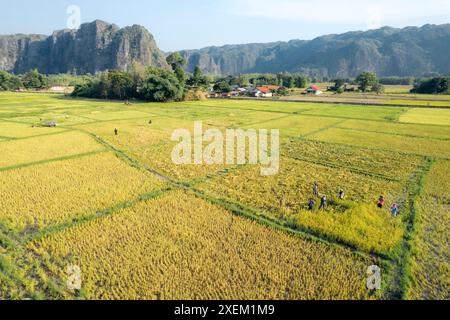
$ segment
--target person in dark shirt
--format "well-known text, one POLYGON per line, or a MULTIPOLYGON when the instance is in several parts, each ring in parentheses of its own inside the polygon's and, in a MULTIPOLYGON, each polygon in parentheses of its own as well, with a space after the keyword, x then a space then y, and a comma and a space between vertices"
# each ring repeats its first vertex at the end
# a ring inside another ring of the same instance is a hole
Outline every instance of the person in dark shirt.
POLYGON ((315 203, 314 199, 311 198, 308 203, 308 207, 311 212, 314 208, 316 203, 315 203))
POLYGON ((384 207, 385 203, 385 201, 384 196, 381 195, 378 201, 378 205, 377 203, 378 208, 382 209, 384 207))
POLYGON ((320 205, 319 210, 325 209, 327 205, 327 200, 326 196, 324 196, 321 198, 321 202, 320 205))

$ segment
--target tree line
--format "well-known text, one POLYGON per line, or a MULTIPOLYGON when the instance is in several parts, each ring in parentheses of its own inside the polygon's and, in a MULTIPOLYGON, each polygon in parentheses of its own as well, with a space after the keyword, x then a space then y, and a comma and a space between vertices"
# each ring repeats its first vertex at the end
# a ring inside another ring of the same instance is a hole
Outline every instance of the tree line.
POLYGON ((384 78, 378 79, 376 74, 371 72, 363 72, 355 79, 338 79, 334 80, 334 86, 328 89, 337 93, 342 93, 346 91, 352 91, 356 90, 352 86, 357 86, 359 91, 364 92, 373 92, 379 94, 385 92, 384 84, 391 85, 409 85, 414 84, 414 86, 410 93, 427 94, 450 94, 449 87, 450 77, 437 77, 430 79, 401 78, 397 77, 384 78))
POLYGON ((4 71, 0 71, 0 91, 11 91, 23 89, 32 90, 36 90, 47 89, 51 85, 75 86, 75 85, 84 83, 95 77, 89 74, 81 76, 77 76, 69 74, 62 74, 46 75, 39 73, 38 69, 33 69, 22 75, 15 75, 4 71))
POLYGON ((426 79, 415 83, 414 87, 411 91, 411 93, 426 94, 450 94, 449 84, 450 82, 450 77, 437 77, 430 79, 426 79))
POLYGON ((200 90, 207 86, 208 82, 206 77, 198 67, 193 74, 187 74, 183 68, 186 62, 179 53, 173 53, 167 57, 167 62, 171 67, 170 69, 156 68, 146 68, 135 62, 128 72, 113 70, 103 72, 94 78, 76 86, 72 95, 79 97, 99 98, 108 99, 139 99, 149 101, 158 102, 179 101, 194 96, 200 90))
POLYGON ((0 90, 9 90, 30 89, 28 90, 35 89, 43 89, 48 87, 48 77, 39 73, 37 69, 30 70, 30 71, 23 75, 17 76, 9 73, 5 71, 0 71, 0 90))
MULTIPOLYGON (((159 102, 189 100, 201 98, 202 92, 210 86, 214 91, 226 93, 233 91, 233 86, 244 87, 253 87, 269 85, 275 85, 280 87, 278 94, 285 95, 289 93, 289 89, 300 88, 306 88, 311 81, 308 76, 296 73, 228 75, 224 77, 207 77, 197 66, 192 74, 186 73, 184 69, 186 62, 179 53, 173 53, 166 58, 171 69, 147 68, 135 62, 128 72, 113 70, 105 71, 95 75, 74 76, 69 74, 53 75, 44 75, 39 73, 37 69, 32 70, 22 75, 14 75, 4 71, 0 71, 0 90, 17 90, 21 89, 36 90, 48 88, 49 84, 58 84, 76 87, 72 96, 107 99, 138 99, 159 102)), ((384 84, 401 85, 414 84, 414 88, 410 92, 420 94, 449 94, 450 77, 438 77, 427 79, 420 79, 393 77, 378 79, 375 73, 364 72, 354 79, 334 79, 334 85, 328 89, 340 93, 347 91, 354 91, 384 93, 384 84)))

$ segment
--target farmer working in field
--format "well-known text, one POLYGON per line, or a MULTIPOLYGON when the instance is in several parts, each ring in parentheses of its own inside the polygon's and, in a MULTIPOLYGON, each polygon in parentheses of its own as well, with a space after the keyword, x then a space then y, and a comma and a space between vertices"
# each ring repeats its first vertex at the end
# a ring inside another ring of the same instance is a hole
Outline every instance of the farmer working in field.
POLYGON ((383 195, 381 195, 378 201, 378 205, 377 203, 378 208, 382 209, 383 208, 385 204, 385 200, 383 195))
POLYGON ((320 205, 319 210, 325 209, 327 205, 327 200, 326 196, 324 196, 321 198, 321 202, 320 205))
POLYGON ((117 136, 118 134, 118 130, 116 127, 114 130, 115 135, 117 136))
POLYGON ((394 203, 391 207, 390 209, 393 216, 393 217, 397 217, 399 213, 399 208, 398 204, 394 203))
POLYGON ((315 203, 314 199, 310 198, 312 199, 309 200, 308 207, 311 212, 314 208, 316 203, 315 203))
POLYGON ((319 196, 319 186, 317 181, 314 182, 313 191, 313 195, 317 197, 319 196))
POLYGON ((338 197, 340 200, 344 200, 345 196, 345 194, 343 190, 340 190, 339 195, 338 193, 338 197))

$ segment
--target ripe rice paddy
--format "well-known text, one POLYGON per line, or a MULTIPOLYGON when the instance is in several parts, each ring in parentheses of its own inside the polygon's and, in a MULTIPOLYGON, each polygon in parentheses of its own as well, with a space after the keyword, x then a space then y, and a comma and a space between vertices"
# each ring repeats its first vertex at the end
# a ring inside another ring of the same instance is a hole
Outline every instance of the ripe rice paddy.
POLYGON ((283 102, 218 100, 159 104, 70 99, 60 95, 0 93, 0 298, 65 299, 81 298, 94 299, 366 299, 429 298, 448 299, 449 278, 448 224, 450 136, 450 121, 447 110, 283 102), (205 128, 234 128, 279 129, 281 134, 280 174, 267 177, 259 175, 259 166, 203 165, 174 165, 170 157, 175 142, 170 140, 173 131, 180 128, 193 130, 193 122, 202 120, 205 128), (367 269, 373 263, 383 269, 381 290, 373 292, 366 289, 367 269), (314 181, 318 181, 320 195, 326 195, 330 201, 325 209, 309 211, 307 205, 311 196, 318 202, 312 191, 314 181), (81 267, 82 289, 73 291, 66 285, 68 264, 81 267), (400 215, 393 218, 388 209, 393 202, 400 204, 400 215), (383 210, 375 206, 381 193, 388 202, 383 210), (50 121, 58 121, 58 128, 35 126, 50 121), (344 201, 336 197, 341 189, 345 191, 344 201))

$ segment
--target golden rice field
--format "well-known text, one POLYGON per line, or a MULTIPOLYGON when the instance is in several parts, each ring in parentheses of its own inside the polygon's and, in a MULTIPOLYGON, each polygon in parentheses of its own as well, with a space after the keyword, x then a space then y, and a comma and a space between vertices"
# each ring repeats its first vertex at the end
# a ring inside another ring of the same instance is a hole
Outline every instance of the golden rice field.
POLYGON ((126 164, 110 152, 63 161, 47 163, 29 167, 5 171, 0 176, 0 191, 2 195, 0 202, 0 218, 3 224, 16 231, 39 230, 45 227, 79 218, 83 215, 95 212, 135 198, 142 195, 164 187, 164 182, 147 173, 131 167, 126 164))
POLYGON ((0 93, 0 299, 392 299, 448 299, 450 276, 449 231, 450 109, 366 106, 262 101, 215 100, 161 104, 151 103, 72 99, 60 95, 0 93), (202 121, 204 130, 215 128, 280 129, 280 171, 274 176, 261 176, 259 165, 175 165, 170 155, 177 142, 170 140, 175 129, 193 130, 194 121, 202 121), (368 269, 373 264, 382 269, 382 287, 375 291, 367 289, 368 269), (81 288, 73 290, 68 284, 68 266, 80 267, 81 288), (400 207, 399 216, 395 218, 388 209, 396 202, 400 207), (379 195, 384 195, 387 203, 383 209, 376 207, 379 195), (319 211, 320 196, 328 197, 328 205, 319 211), (38 126, 50 121, 58 122, 56 129, 38 126), (316 200, 315 209, 308 211, 309 198, 316 200), (319 196, 312 194, 315 180, 319 186, 319 196), (345 191, 345 199, 338 199, 339 190, 345 191))
POLYGON ((258 167, 249 167, 198 185, 199 189, 218 196, 233 199, 239 202, 259 209, 271 217, 308 229, 319 232, 337 239, 351 243, 368 251, 385 252, 392 250, 402 237, 404 226, 400 219, 393 219, 387 211, 378 210, 375 205, 380 194, 386 194, 386 199, 389 203, 398 202, 405 211, 407 197, 403 192, 401 184, 354 173, 343 169, 330 168, 302 161, 298 161, 286 158, 282 158, 283 165, 278 175, 267 177, 261 176, 258 167), (307 207, 308 201, 313 195, 313 185, 316 180, 319 184, 319 194, 329 195, 329 204, 325 210, 309 212, 307 207), (338 200, 338 194, 341 189, 349 193, 345 201, 338 200))
POLYGON ((450 259, 449 250, 450 237, 449 233, 450 217, 450 182, 449 178, 450 174, 450 162, 445 160, 437 162, 432 168, 431 173, 424 183, 424 191, 417 201, 417 208, 418 222, 416 242, 416 249, 413 256, 412 263, 412 283, 409 293, 411 299, 437 299, 448 300, 450 297, 450 279, 448 276, 450 272, 449 257, 450 259))
POLYGON ((364 287, 365 267, 370 261, 355 258, 352 254, 341 249, 330 249, 325 245, 302 240, 265 227, 240 217, 235 217, 226 211, 182 191, 177 191, 119 212, 113 216, 78 227, 29 245, 37 254, 49 258, 48 268, 63 278, 62 267, 68 262, 78 264, 84 272, 85 288, 88 299, 332 299, 364 299, 369 297, 364 287), (347 279, 346 284, 341 283, 342 279, 347 279), (71 261, 65 261, 70 255, 71 261))

